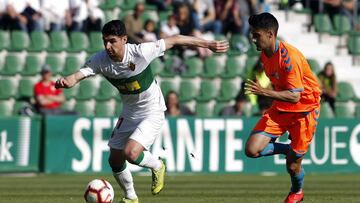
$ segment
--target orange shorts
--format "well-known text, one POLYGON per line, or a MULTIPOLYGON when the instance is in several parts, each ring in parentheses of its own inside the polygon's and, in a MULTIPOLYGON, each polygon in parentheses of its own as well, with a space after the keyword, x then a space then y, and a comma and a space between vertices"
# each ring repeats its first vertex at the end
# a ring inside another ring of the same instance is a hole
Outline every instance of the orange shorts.
POLYGON ((287 131, 289 132, 291 138, 291 142, 290 147, 298 154, 304 154, 308 151, 308 147, 311 142, 316 130, 320 113, 320 106, 309 112, 281 112, 275 109, 271 108, 265 112, 254 128, 252 134, 262 134, 269 137, 274 138, 278 138, 287 131))

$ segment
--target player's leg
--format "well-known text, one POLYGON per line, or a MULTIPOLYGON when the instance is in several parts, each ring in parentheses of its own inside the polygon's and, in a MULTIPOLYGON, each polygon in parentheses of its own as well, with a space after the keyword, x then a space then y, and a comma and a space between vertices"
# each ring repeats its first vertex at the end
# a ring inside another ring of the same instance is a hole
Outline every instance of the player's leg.
POLYGON ((125 147, 124 151, 126 159, 131 163, 139 166, 148 168, 156 170, 158 170, 161 168, 162 162, 148 151, 146 151, 142 144, 141 145, 138 141, 131 139, 129 139, 125 147))
POLYGON ((126 163, 126 159, 125 155, 124 150, 122 150, 111 148, 110 150, 109 163, 112 169, 114 178, 115 178, 117 182, 123 190, 125 194, 125 199, 124 197, 123 202, 137 202, 138 200, 134 187, 133 178, 131 173, 126 163))
POLYGON ((269 149, 265 149, 267 148, 267 145, 269 145, 272 138, 264 135, 262 134, 255 133, 255 134, 250 135, 246 143, 245 152, 247 156, 252 158, 256 158, 261 156, 261 152, 269 149))
POLYGON ((164 162, 157 157, 152 154, 148 150, 160 134, 162 126, 165 120, 164 114, 163 112, 153 115, 145 119, 139 124, 137 128, 132 134, 125 147, 125 155, 130 162, 142 167, 150 168, 152 172, 152 184, 151 188, 152 194, 156 195, 163 189, 164 185, 164 181, 166 169, 164 162))
POLYGON ((253 132, 249 137, 246 144, 245 152, 248 157, 255 158, 277 154, 287 154, 290 148, 289 144, 277 143, 273 141, 286 131, 281 127, 283 122, 287 118, 282 118, 288 115, 278 115, 277 111, 270 109, 263 116, 258 122, 256 126, 254 127, 253 132))
POLYGON ((166 169, 165 165, 162 160, 159 159, 146 150, 144 148, 140 143, 135 140, 129 139, 128 143, 126 144, 125 151, 125 155, 128 161, 139 166, 144 167, 151 169, 152 173, 152 184, 151 188, 152 194, 156 195, 157 194, 163 189, 164 185, 164 181, 166 169))
POLYGON ((316 127, 318 123, 319 113, 319 108, 317 108, 311 112, 304 114, 297 114, 299 115, 294 125, 289 128, 288 130, 291 136, 291 149, 287 156, 286 160, 287 170, 291 178, 292 187, 290 192, 288 196, 285 200, 285 202, 301 202, 304 196, 303 189, 305 172, 301 164, 303 157, 308 150, 308 146, 309 146, 316 131, 316 127))
POLYGON ((291 190, 292 192, 296 193, 302 190, 303 186, 304 179, 305 173, 301 163, 303 159, 303 154, 298 154, 295 152, 291 150, 288 154, 286 158, 286 164, 287 170, 291 178, 292 185, 291 190))
POLYGON ((303 154, 298 154, 295 152, 291 150, 288 154, 286 158, 286 167, 291 179, 291 185, 292 183, 291 189, 289 194, 285 200, 284 203, 294 203, 301 202, 303 199, 304 194, 303 193, 303 189, 305 172, 301 164, 303 158, 303 154))

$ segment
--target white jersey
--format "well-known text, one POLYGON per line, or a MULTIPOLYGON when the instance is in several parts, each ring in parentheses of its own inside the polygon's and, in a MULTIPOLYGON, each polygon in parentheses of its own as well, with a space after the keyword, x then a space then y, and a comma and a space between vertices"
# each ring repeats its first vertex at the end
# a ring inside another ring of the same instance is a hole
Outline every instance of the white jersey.
POLYGON ((132 44, 126 44, 124 56, 122 62, 115 62, 109 57, 105 50, 99 52, 90 58, 80 70, 84 75, 86 77, 93 76, 97 74, 101 74, 119 90, 122 99, 123 105, 122 117, 130 119, 140 119, 148 116, 154 113, 162 112, 166 110, 164 99, 160 88, 156 81, 155 81, 150 69, 148 66, 153 59, 163 55, 166 49, 164 40, 163 39, 153 42, 143 43, 138 45, 132 44))

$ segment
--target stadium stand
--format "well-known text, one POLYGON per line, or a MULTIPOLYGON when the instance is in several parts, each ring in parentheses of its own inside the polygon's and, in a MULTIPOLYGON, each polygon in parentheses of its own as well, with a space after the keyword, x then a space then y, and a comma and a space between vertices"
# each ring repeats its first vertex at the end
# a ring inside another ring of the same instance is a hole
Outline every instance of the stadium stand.
POLYGON ((217 94, 217 89, 216 91, 215 84, 210 80, 202 80, 200 87, 198 98, 197 96, 196 99, 199 102, 206 102, 211 101, 211 100, 216 98, 217 94))
POLYGON ((11 34, 11 47, 10 47, 12 51, 21 51, 25 50, 29 47, 30 43, 30 39, 28 33, 21 31, 12 31, 11 34))
POLYGON ((203 61, 200 59, 196 57, 190 57, 192 58, 185 59, 185 63, 187 67, 187 69, 181 76, 185 78, 194 78, 201 75, 200 74, 203 72, 203 61))
POLYGON ((30 55, 30 54, 26 56, 25 64, 24 68, 20 74, 23 76, 34 76, 38 74, 40 72, 42 64, 40 55, 33 54, 35 55, 30 55))
POLYGON ((44 50, 48 49, 50 42, 49 36, 45 33, 47 32, 37 31, 33 31, 35 32, 30 33, 30 37, 31 41, 30 45, 28 49, 28 51, 35 52, 40 52, 44 50))
POLYGON ((8 31, 0 30, 0 50, 8 49, 10 46, 10 38, 9 33, 8 31))
POLYGON ((1 71, 1 74, 5 76, 13 76, 21 72, 22 72, 23 66, 23 61, 20 55, 14 54, 10 54, 6 56, 5 60, 5 64, 1 71))
POLYGON ((213 109, 210 102, 198 102, 197 104, 196 102, 195 113, 196 115, 200 117, 209 117, 213 116, 213 109))

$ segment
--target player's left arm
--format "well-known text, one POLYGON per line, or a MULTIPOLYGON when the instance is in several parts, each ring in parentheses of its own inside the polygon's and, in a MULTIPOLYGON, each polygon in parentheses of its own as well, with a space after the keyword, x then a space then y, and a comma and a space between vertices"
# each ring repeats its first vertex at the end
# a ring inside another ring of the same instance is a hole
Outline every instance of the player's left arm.
POLYGON ((176 45, 189 46, 207 48, 213 51, 213 52, 222 53, 227 51, 229 47, 229 45, 227 41, 210 41, 195 37, 189 36, 180 35, 176 35, 164 39, 166 48, 166 50, 170 49, 176 45))

